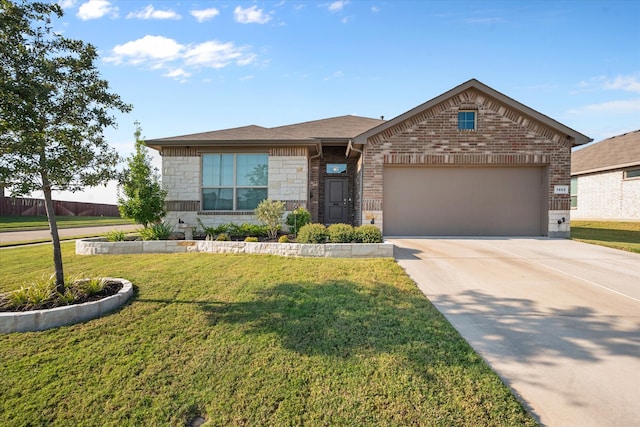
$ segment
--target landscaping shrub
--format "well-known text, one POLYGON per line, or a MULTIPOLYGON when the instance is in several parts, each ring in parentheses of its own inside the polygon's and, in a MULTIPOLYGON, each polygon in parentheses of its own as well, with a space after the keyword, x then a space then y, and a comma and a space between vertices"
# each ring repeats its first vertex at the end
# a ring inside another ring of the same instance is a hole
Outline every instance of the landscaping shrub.
POLYGON ((173 232, 173 228, 169 224, 165 223, 158 223, 146 228, 142 228, 139 232, 143 240, 168 240, 173 232))
POLYGON ((106 237, 108 242, 114 242, 125 241, 126 237, 126 233, 124 231, 118 230, 113 230, 111 231, 106 233, 106 237))
POLYGON ((279 243, 289 243, 290 241, 287 235, 282 235, 278 240, 279 243))
POLYGON ((198 217, 197 219, 198 223, 203 230, 204 233, 207 240, 212 240, 216 238, 219 234, 228 232, 228 225, 224 224, 216 226, 206 226, 198 217))
POLYGON ((369 224, 365 224, 360 226, 355 229, 356 239, 355 241, 361 243, 383 243, 383 237, 381 232, 379 228, 374 225, 369 224))
POLYGON ((266 237, 268 234, 268 227, 264 225, 245 223, 238 225, 231 223, 226 225, 228 234, 232 237, 266 237))
POLYGON ((254 212, 259 221, 263 222, 267 226, 268 234, 268 238, 275 239, 281 227, 282 218, 285 211, 285 203, 281 201, 273 201, 269 199, 265 199, 257 206, 254 212))
POLYGON ((56 282, 55 273, 48 277, 44 277, 16 290, 2 294, 0 294, 0 311, 21 311, 36 310, 68 305, 83 301, 103 291, 110 282, 106 279, 102 278, 83 279, 75 278, 71 278, 65 279, 65 294, 56 293, 56 282))
POLYGON ((297 241, 301 243, 326 243, 328 235, 327 228, 322 224, 308 224, 300 228, 299 233, 298 231, 297 241))
POLYGON ((351 225, 340 223, 330 225, 327 229, 329 242, 334 243, 350 243, 356 240, 356 235, 354 229, 351 225))
POLYGON ((228 234, 224 233, 220 233, 216 238, 215 240, 218 241, 229 241, 231 240, 228 234))
POLYGON ((311 216, 310 212, 306 209, 301 207, 298 207, 288 214, 286 219, 286 223, 289 227, 290 232, 293 234, 297 234, 300 228, 307 224, 311 222, 311 216))
POLYGON ((258 238, 256 237, 249 236, 247 237, 246 237, 244 241, 247 242, 258 242, 258 238))

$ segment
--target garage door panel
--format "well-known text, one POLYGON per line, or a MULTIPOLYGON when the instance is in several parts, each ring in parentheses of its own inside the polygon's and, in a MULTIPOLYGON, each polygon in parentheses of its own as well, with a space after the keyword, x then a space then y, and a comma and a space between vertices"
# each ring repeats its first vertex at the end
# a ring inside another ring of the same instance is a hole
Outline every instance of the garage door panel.
POLYGON ((405 168, 389 167, 384 170, 384 234, 392 235, 540 235, 542 222, 542 168, 405 168))

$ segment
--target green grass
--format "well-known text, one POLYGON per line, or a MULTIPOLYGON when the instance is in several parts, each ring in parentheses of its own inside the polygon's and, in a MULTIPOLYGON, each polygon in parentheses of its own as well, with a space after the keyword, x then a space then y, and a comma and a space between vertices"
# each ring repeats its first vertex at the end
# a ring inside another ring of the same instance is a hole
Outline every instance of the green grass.
POLYGON ((575 240, 591 243, 632 252, 640 253, 640 222, 589 221, 581 221, 573 220, 571 226, 571 238, 575 240))
MULTIPOLYGON (((73 243, 62 244, 66 275, 125 277, 137 287, 134 300, 114 314, 82 324, 47 331, 0 336, 0 391, 0 425, 75 425, 98 426, 157 425, 183 426, 199 414, 205 417, 210 425, 341 425, 532 426, 536 424, 502 382, 421 293, 393 259, 360 260, 296 258, 265 256, 195 254, 100 256, 76 256, 73 243)), ((0 291, 15 289, 51 270, 50 245, 2 249, 3 275, 0 291)))
MULTIPOLYGON (((0 232, 13 231, 23 231, 49 229, 48 221, 46 216, 0 216, 0 232)), ((102 226, 114 225, 133 224, 131 220, 117 217, 63 216, 56 216, 57 222, 59 228, 72 228, 79 227, 102 226)))

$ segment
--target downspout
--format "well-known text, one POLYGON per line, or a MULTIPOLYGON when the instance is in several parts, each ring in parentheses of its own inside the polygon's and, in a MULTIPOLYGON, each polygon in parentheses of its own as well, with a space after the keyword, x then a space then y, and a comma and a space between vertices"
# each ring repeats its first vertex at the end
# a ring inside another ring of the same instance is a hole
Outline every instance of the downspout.
POLYGON ((362 175, 364 167, 364 154, 362 150, 358 149, 353 146, 353 140, 349 138, 346 155, 348 157, 351 150, 360 153, 361 165, 361 170, 358 177, 360 182, 358 198, 359 202, 359 209, 358 216, 359 214, 358 224, 362 225, 362 221, 363 189, 363 179, 362 175))

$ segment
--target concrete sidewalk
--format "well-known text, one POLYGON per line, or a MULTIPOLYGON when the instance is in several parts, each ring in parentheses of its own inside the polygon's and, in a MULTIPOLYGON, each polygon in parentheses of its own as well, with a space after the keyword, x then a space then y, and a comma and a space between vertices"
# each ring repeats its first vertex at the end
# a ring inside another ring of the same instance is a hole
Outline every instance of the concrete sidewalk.
POLYGON ((396 245, 395 257, 424 293, 472 346, 516 393, 543 426, 616 427, 638 426, 640 421, 640 255, 563 239, 533 238, 400 238, 386 240, 396 245))
MULTIPOLYGON (((117 225, 75 228, 69 228, 59 229, 59 235, 61 240, 67 239, 79 236, 95 236, 103 234, 113 230, 134 231, 142 226, 136 224, 134 225, 117 225)), ((23 231, 7 232, 0 232, 0 244, 36 241, 51 240, 50 231, 46 230, 23 231)))

